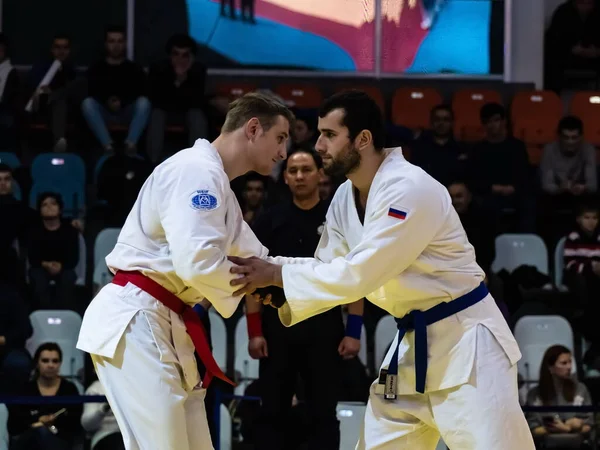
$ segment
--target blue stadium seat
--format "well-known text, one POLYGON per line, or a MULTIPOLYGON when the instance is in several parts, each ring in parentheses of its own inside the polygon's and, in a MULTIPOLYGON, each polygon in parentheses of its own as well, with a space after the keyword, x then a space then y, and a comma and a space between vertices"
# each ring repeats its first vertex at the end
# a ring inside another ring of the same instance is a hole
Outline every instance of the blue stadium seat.
POLYGON ((41 310, 33 312, 30 316, 30 320, 33 328, 33 335, 26 341, 26 347, 32 356, 40 345, 47 342, 55 342, 60 346, 63 353, 63 359, 60 374, 69 377, 75 377, 80 375, 84 367, 84 353, 76 348, 77 342, 82 320, 80 315, 73 311, 67 310, 41 310))
POLYGON ((502 234, 496 238, 495 243, 496 257, 492 264, 492 272, 497 273, 504 269, 511 272, 522 265, 528 265, 536 267, 539 272, 547 275, 549 274, 548 251, 544 241, 538 236, 534 234, 502 234))
POLYGON ((12 184, 12 190, 14 198, 20 201, 22 200, 22 191, 17 181, 13 179, 12 184))
MULTIPOLYGON (((573 352, 575 347, 573 331, 570 324, 564 317, 555 315, 522 316, 517 322, 514 331, 514 335, 523 356, 517 363, 518 371, 525 380, 534 383, 538 381, 541 362, 544 354, 548 348, 554 345, 562 345, 569 349, 573 352)), ((577 365, 573 363, 573 373, 576 372, 577 365)))
POLYGON ((566 237, 562 237, 558 242, 555 249, 554 256, 554 281, 555 285, 560 291, 565 292, 569 290, 563 283, 564 259, 564 250, 566 239, 566 237))
POLYGON ((220 427, 219 450, 232 450, 232 420, 230 412, 225 404, 221 403, 220 408, 220 427))
POLYGON ((77 278, 75 284, 78 286, 85 286, 86 277, 87 259, 87 251, 85 239, 81 233, 78 234, 79 242, 79 258, 75 271, 77 278))
POLYGON ((29 200, 30 207, 37 210, 37 204, 38 196, 44 192, 52 192, 60 194, 63 200, 64 204, 63 216, 67 218, 73 218, 80 217, 85 210, 85 186, 76 184, 60 184, 49 182, 35 182, 31 188, 29 200))
POLYGON ((70 153, 45 153, 37 156, 33 161, 31 167, 31 175, 33 183, 56 184, 76 184, 85 186, 86 180, 85 164, 80 156, 70 153))
POLYGON ((105 258, 114 248, 121 230, 120 228, 104 228, 96 237, 94 245, 94 269, 100 265, 105 266, 105 258))
POLYGON ((5 164, 12 168, 13 170, 20 167, 21 163, 18 157, 14 153, 10 152, 0 152, 0 164, 5 164))

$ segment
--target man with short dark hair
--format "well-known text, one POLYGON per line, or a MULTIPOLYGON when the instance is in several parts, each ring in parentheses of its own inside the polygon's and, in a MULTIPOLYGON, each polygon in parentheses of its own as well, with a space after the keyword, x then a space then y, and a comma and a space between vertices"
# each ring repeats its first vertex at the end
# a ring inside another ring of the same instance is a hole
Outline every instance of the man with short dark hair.
POLYGON ((205 92, 206 69, 200 62, 195 59, 197 48, 195 41, 187 35, 177 34, 170 38, 166 47, 168 59, 151 66, 149 74, 149 96, 153 108, 147 135, 147 152, 151 160, 156 164, 162 156, 165 130, 168 120, 175 120, 185 123, 188 133, 188 141, 190 146, 197 138, 206 138, 208 133, 208 125, 206 115, 204 111, 207 107, 205 92))
MULTIPOLYGON (((327 222, 314 258, 303 259, 297 264, 276 264, 256 258, 230 258, 236 265, 230 270, 241 276, 230 283, 240 288, 237 293, 251 293, 266 286, 275 286, 285 289, 285 302, 273 295, 264 299, 279 309, 279 317, 284 325, 291 326, 339 305, 352 303, 363 297, 384 309, 396 318, 398 333, 385 358, 378 378, 372 385, 358 450, 434 449, 441 435, 448 447, 465 450, 506 449, 534 450, 534 444, 519 402, 516 364, 521 356, 518 346, 505 320, 484 283, 485 274, 477 264, 473 247, 469 243, 446 188, 420 169, 405 160, 400 149, 384 149, 384 131, 382 114, 374 101, 361 91, 337 94, 325 101, 319 113, 319 138, 316 145, 327 173, 345 175, 348 179, 337 191, 327 213, 327 222)), ((337 383, 337 375, 323 373, 322 384, 337 383)))
POLYGON ((106 258, 107 266, 116 276, 91 302, 84 316, 77 347, 91 354, 99 378, 118 423, 127 449, 212 450, 204 405, 205 389, 214 375, 229 382, 212 357, 203 326, 192 306, 200 304, 199 314, 212 305, 223 317, 231 317, 243 296, 233 294, 228 254, 267 257, 268 250, 262 246, 243 219, 239 205, 229 184, 232 180, 250 171, 268 175, 278 161, 284 159, 293 116, 285 105, 266 95, 251 92, 231 104, 221 135, 213 143, 198 139, 193 147, 180 151, 159 165, 146 180, 122 229, 115 248, 106 258), (201 385, 194 353, 194 347, 207 370, 201 385))
POLYGON ((506 219, 506 229, 515 232, 529 232, 534 228, 535 220, 534 206, 529 192, 531 185, 529 180, 530 168, 528 154, 524 142, 511 136, 508 131, 506 110, 502 105, 495 103, 487 103, 480 109, 480 118, 485 130, 485 137, 483 141, 476 145, 470 155, 470 172, 474 194, 480 197, 499 218, 506 219))
POLYGON ((446 185, 456 179, 466 178, 468 155, 465 148, 454 139, 454 113, 448 105, 438 105, 431 110, 430 119, 431 129, 422 133, 412 146, 411 163, 423 168, 426 172, 442 184, 446 185))
POLYGON ((583 139, 583 122, 576 116, 564 116, 559 123, 557 132, 558 136, 557 141, 547 144, 544 151, 540 168, 542 183, 542 188, 545 193, 553 196, 562 195, 567 195, 571 198, 580 196, 584 194, 594 194, 597 190, 597 180, 595 148, 583 139))
POLYGON ((83 115, 93 133, 107 153, 112 153, 115 149, 115 145, 107 127, 107 122, 128 125, 128 133, 124 143, 126 154, 135 155, 137 151, 137 143, 147 123, 151 109, 151 105, 146 95, 146 77, 142 67, 126 58, 126 35, 123 27, 113 27, 108 28, 105 34, 105 58, 90 67, 87 72, 89 96, 84 100, 81 106, 83 115))

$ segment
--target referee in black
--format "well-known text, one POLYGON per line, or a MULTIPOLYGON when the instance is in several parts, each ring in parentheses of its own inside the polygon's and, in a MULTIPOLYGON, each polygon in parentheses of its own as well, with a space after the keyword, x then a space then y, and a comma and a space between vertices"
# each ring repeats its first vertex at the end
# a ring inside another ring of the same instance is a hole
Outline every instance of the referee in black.
MULTIPOLYGON (((282 326, 275 308, 262 308, 260 303, 249 299, 246 303, 246 313, 248 324, 250 357, 260 359, 259 390, 262 401, 259 414, 254 423, 255 450, 287 450, 295 448, 298 443, 296 434, 299 432, 308 439, 307 449, 339 450, 340 434, 336 411, 340 393, 338 376, 344 359, 355 358, 359 351, 364 300, 348 305, 349 313, 346 328, 344 326, 341 307, 337 307, 289 328, 282 326), (292 429, 298 422, 290 418, 293 397, 297 392, 298 379, 303 389, 308 421, 308 430, 292 429)), ((272 256, 313 257, 325 224, 327 205, 319 199, 319 185, 322 162, 315 150, 299 149, 291 152, 284 164, 282 175, 291 193, 291 198, 276 205, 259 216, 253 226, 256 235, 272 256)), ((284 296, 283 290, 277 288, 272 294, 284 296)))

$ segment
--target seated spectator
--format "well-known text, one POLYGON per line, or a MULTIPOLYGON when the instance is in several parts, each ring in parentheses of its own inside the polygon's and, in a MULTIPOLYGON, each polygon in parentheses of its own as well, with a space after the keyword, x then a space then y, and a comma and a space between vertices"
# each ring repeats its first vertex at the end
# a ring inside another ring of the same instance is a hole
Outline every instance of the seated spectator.
POLYGON ((41 219, 37 225, 32 228, 28 244, 29 275, 35 298, 42 309, 68 309, 75 310, 74 297, 74 289, 76 278, 75 270, 79 257, 79 242, 78 231, 67 221, 62 219, 63 201, 59 194, 47 192, 41 194, 38 199, 38 209, 41 219), (56 295, 53 300, 51 288, 51 282, 56 283, 56 295))
POLYGON ((24 203, 16 199, 13 193, 13 171, 8 165, 0 164, 0 280, 15 285, 22 285, 24 281, 24 272, 19 260, 19 253, 24 251, 29 230, 35 219, 35 212, 24 203))
POLYGON ((19 78, 16 68, 11 64, 9 43, 5 35, 0 32, 0 149, 12 150, 17 147, 16 128, 16 120, 19 108, 18 102, 19 90, 19 78))
POLYGON ((168 60, 162 61, 152 66, 149 75, 149 95, 153 108, 147 136, 147 150, 150 160, 154 163, 159 162, 162 157, 165 131, 168 119, 177 120, 186 124, 188 133, 188 145, 192 146, 196 138, 208 138, 208 127, 207 118, 204 111, 208 103, 205 93, 206 69, 202 64, 195 59, 197 48, 195 41, 188 35, 172 35, 167 44, 168 60))
POLYGON ((485 139, 474 147, 470 157, 470 173, 473 179, 472 184, 474 194, 482 199, 485 204, 501 219, 516 218, 516 223, 510 223, 507 230, 498 230, 503 232, 508 231, 531 232, 535 227, 535 215, 529 192, 530 186, 528 180, 530 168, 527 151, 524 143, 508 134, 506 112, 502 105, 495 103, 488 103, 481 108, 480 115, 481 121, 485 128, 485 139))
POLYGON ((118 154, 107 158, 98 174, 97 197, 106 203, 101 210, 103 223, 107 226, 121 227, 134 204, 137 198, 140 189, 152 170, 152 166, 145 160, 139 157, 132 157, 122 154, 118 154))
POLYGON ((31 73, 31 83, 34 90, 32 100, 32 107, 34 111, 44 112, 48 109, 51 129, 54 141, 54 150, 60 152, 66 151, 67 143, 66 138, 68 105, 75 103, 74 81, 76 77, 75 67, 70 59, 71 47, 70 38, 64 34, 59 34, 54 37, 51 48, 51 56, 33 66, 31 73), (55 62, 60 63, 59 69, 47 84, 40 85, 46 75, 55 62))
POLYGON ((321 201, 325 202, 325 203, 329 204, 335 192, 334 182, 332 177, 324 173, 324 171, 320 171, 319 194, 321 201))
MULTIPOLYGON (((98 403, 85 403, 83 409, 83 414, 81 417, 81 424, 85 431, 91 435, 91 450, 125 450, 123 439, 115 417, 108 403, 98 403)), ((95 380, 88 388, 84 394, 94 396, 104 396, 105 392, 103 387, 99 381, 95 380)))
POLYGON ((583 140, 583 123, 579 118, 572 116, 567 116, 560 120, 558 128, 558 140, 546 145, 540 167, 543 191, 547 194, 553 196, 552 202, 556 203, 559 196, 568 197, 560 203, 572 204, 573 197, 579 197, 583 195, 597 193, 597 181, 595 147, 583 140))
POLYGON ((600 12, 594 0, 567 0, 554 11, 550 25, 546 33, 545 45, 546 53, 547 81, 547 88, 558 90, 564 87, 565 77, 565 70, 587 70, 593 73, 598 71, 600 64, 600 12))
MULTIPOLYGON (((9 406, 9 412, 8 429, 13 441, 12 450, 71 450, 75 438, 80 430, 81 405, 75 404, 53 404, 44 404, 14 405, 9 406)), ((19 395, 39 397, 72 396, 79 395, 76 386, 59 375, 62 359, 62 349, 55 343, 44 343, 38 348, 34 356, 35 371, 33 378, 19 395)))
POLYGON ((298 109, 293 110, 296 120, 294 126, 294 132, 292 133, 291 146, 295 148, 307 147, 305 148, 313 149, 316 141, 315 137, 315 133, 317 129, 317 123, 314 113, 298 109))
POLYGON ((5 283, 0 281, 0 393, 14 393, 20 390, 28 379, 31 371, 31 358, 25 347, 26 340, 32 335, 33 331, 26 305, 23 299, 15 288, 5 283))
POLYGON ((454 115, 452 109, 445 105, 438 105, 431 112, 430 119, 431 129, 421 133, 411 146, 411 163, 421 167, 430 175, 442 184, 447 185, 457 179, 464 179, 467 175, 467 161, 468 155, 465 148, 454 139, 454 115))
POLYGON ((127 154, 135 155, 137 151, 137 143, 146 126, 151 110, 151 104, 145 95, 146 87, 146 77, 142 68, 136 63, 126 59, 126 52, 125 33, 122 27, 110 27, 105 35, 105 44, 106 58, 88 68, 87 76, 89 97, 82 102, 82 113, 94 135, 108 153, 112 153, 115 145, 107 127, 107 122, 129 126, 129 130, 124 143, 127 154))
MULTIPOLYGON (((540 366, 539 385, 528 392, 527 404, 531 406, 592 406, 590 395, 585 385, 572 376, 572 367, 573 363, 571 351, 562 345, 556 345, 547 349, 544 355, 540 366)), ((592 413, 551 413, 528 413, 527 418, 534 437, 541 441, 552 441, 552 435, 559 434, 567 434, 578 435, 572 440, 583 441, 583 436, 591 431, 592 419, 592 413)))
POLYGON ((462 181, 454 181, 448 186, 448 190, 452 199, 452 203, 459 216, 466 233, 469 241, 475 249, 477 262, 488 276, 491 271, 491 265, 495 257, 495 249, 496 227, 492 216, 482 207, 473 201, 472 195, 466 183, 462 181))
POLYGON ((267 183, 265 177, 255 173, 250 173, 245 177, 243 190, 242 193, 242 201, 241 205, 244 219, 249 225, 253 224, 256 218, 260 215, 263 210, 264 203, 266 199, 267 183))

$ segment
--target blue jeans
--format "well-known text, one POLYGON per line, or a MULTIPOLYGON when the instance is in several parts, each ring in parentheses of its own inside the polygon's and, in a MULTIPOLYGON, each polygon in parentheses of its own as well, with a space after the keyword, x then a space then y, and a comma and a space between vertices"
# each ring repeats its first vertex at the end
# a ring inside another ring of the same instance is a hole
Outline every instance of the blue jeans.
POLYGON ((95 99, 91 97, 87 97, 81 104, 82 113, 94 135, 105 148, 112 143, 112 139, 105 123, 110 122, 118 124, 129 125, 128 135, 125 142, 136 145, 148 121, 151 110, 151 104, 147 97, 139 97, 132 103, 126 106, 117 113, 112 113, 103 105, 95 99))

